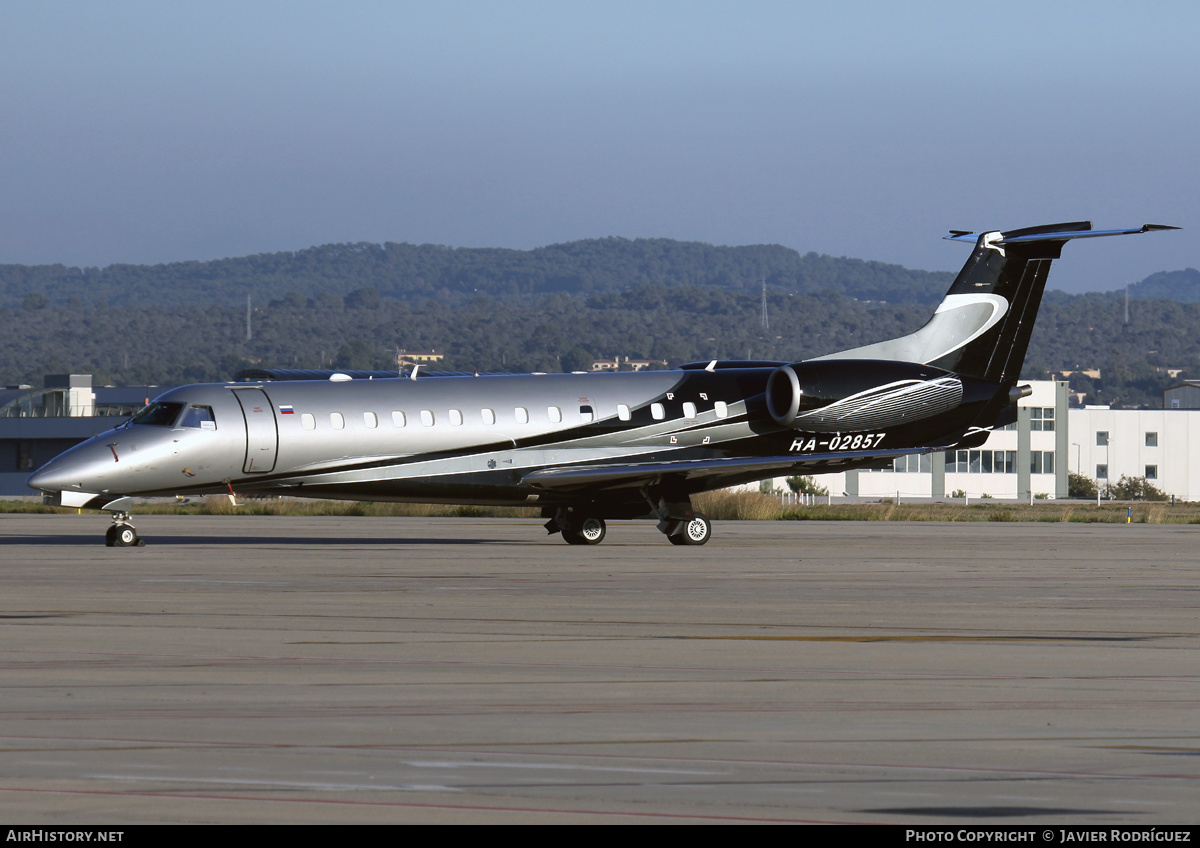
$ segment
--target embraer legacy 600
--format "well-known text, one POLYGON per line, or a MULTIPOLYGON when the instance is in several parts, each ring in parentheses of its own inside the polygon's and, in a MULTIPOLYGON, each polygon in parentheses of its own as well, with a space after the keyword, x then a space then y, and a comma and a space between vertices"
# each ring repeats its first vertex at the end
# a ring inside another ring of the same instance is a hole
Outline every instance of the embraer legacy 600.
POLYGON ((1133 229, 1093 230, 1087 221, 979 234, 953 230, 950 239, 976 243, 973 252, 929 322, 910 335, 800 362, 720 361, 684 365, 674 370, 615 373, 433 376, 414 371, 408 378, 353 380, 339 374, 320 380, 183 386, 166 392, 121 426, 73 447, 38 470, 28 481, 49 503, 113 511, 105 543, 111 546, 143 545, 129 519, 132 497, 218 493, 459 504, 539 506, 548 530, 572 544, 599 544, 606 532, 605 519, 652 517, 672 544, 701 545, 710 538, 710 522, 691 507, 692 494, 772 477, 878 466, 898 455, 980 446, 992 429, 1016 420, 1016 401, 1030 392, 1017 381, 1052 261, 1070 239, 1176 229, 1153 224, 1133 229))

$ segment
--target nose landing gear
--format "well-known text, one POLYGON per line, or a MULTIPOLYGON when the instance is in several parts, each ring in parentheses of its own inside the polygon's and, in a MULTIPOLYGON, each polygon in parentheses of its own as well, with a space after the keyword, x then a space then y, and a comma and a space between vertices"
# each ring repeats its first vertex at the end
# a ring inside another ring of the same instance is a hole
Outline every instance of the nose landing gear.
POLYGON ((113 525, 109 527, 105 535, 105 546, 110 547, 144 547, 146 542, 137 535, 136 530, 130 522, 131 517, 129 513, 118 512, 113 515, 113 525))

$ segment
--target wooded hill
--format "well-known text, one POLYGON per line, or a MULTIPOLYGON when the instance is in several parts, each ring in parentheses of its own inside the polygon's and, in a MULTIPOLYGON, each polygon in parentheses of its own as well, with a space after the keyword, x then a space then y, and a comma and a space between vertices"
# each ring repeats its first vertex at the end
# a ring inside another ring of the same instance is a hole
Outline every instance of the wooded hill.
POLYGON ((478 294, 506 300, 561 292, 584 296, 646 286, 691 286, 758 293, 762 282, 775 291, 808 295, 830 290, 860 300, 884 300, 903 303, 937 303, 954 277, 950 273, 915 271, 897 265, 799 252, 777 245, 726 247, 664 239, 607 238, 572 242, 526 251, 492 248, 452 248, 435 245, 388 244, 334 244, 303 250, 210 261, 146 265, 112 265, 102 269, 59 266, 0 265, 0 307, 19 307, 32 295, 37 303, 65 304, 73 297, 88 305, 105 300, 114 308, 176 307, 214 304, 243 305, 248 294, 259 305, 292 292, 309 299, 325 293, 339 297, 370 287, 383 298, 429 300, 457 306, 478 294))
MULTIPOLYGON (((794 361, 910 332, 920 326, 949 286, 952 275, 763 246, 728 248, 664 240, 602 239, 524 251, 398 245, 340 245, 215 262, 80 269, 0 265, 0 382, 40 384, 44 373, 94 373, 98 384, 163 385, 226 379, 248 364, 282 367, 392 367, 398 348, 445 352, 444 368, 521 371, 582 370, 594 359, 623 356, 681 362, 721 358, 762 358, 794 361), (760 326, 760 286, 767 280, 769 329, 760 326), (246 342, 246 293, 252 294, 252 339, 246 342)), ((1176 382, 1155 367, 1184 368, 1200 376, 1195 328, 1200 325, 1200 305, 1165 301, 1133 302, 1126 325, 1123 295, 1049 292, 1031 342, 1025 378, 1043 377, 1048 368, 1100 368, 1103 381, 1073 378, 1073 386, 1090 393, 1089 402, 1158 406, 1162 387, 1176 382)))

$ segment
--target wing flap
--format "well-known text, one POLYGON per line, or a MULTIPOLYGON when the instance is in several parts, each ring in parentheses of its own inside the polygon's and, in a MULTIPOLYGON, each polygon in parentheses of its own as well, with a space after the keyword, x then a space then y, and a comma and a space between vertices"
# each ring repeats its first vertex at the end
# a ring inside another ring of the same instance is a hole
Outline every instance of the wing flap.
POLYGON ((859 463, 887 459, 915 453, 927 453, 946 449, 945 448, 901 449, 822 453, 746 458, 684 460, 615 465, 597 465, 544 468, 525 475, 522 482, 538 489, 559 492, 592 488, 599 489, 627 488, 654 484, 665 478, 697 479, 718 476, 741 477, 760 470, 763 478, 785 474, 818 471, 823 466, 852 462, 859 463))

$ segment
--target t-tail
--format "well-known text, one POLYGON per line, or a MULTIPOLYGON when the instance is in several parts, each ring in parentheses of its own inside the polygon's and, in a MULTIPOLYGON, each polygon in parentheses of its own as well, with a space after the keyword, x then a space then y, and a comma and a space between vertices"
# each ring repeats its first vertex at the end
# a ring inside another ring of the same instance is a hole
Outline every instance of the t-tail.
POLYGON ((1179 228, 1152 224, 1130 229, 1092 230, 1090 222, 1072 222, 999 232, 972 233, 952 230, 948 240, 975 241, 975 249, 930 320, 913 334, 825 356, 819 359, 854 359, 887 360, 921 363, 1000 384, 1015 385, 1021 370, 1052 261, 1059 258, 1063 245, 1071 239, 1130 234, 1179 228))

